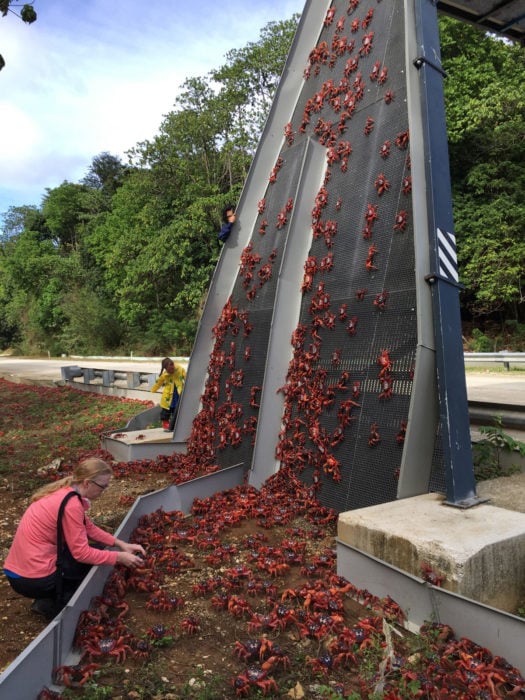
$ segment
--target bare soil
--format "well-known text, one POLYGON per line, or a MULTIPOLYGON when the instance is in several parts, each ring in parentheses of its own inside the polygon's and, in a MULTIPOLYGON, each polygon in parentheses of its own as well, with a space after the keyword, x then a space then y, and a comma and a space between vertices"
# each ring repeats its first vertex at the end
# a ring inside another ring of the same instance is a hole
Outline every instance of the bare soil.
MULTIPOLYGON (((30 611, 31 600, 21 597, 12 590, 4 576, 0 576, 0 618, 2 622, 0 626, 0 670, 4 670, 45 627, 47 623, 44 619, 30 611)), ((111 532, 115 531, 124 518, 130 506, 137 496, 156 490, 172 482, 172 478, 167 475, 155 474, 148 477, 114 479, 110 488, 94 504, 89 516, 100 526, 111 532)), ((21 516, 29 504, 28 494, 21 494, 11 480, 4 479, 0 484, 0 555, 3 563, 21 516)))
MULTIPOLYGON (((194 503, 193 515, 158 511, 140 519, 132 537, 146 546, 147 554, 143 569, 133 572, 115 566, 103 592, 80 616, 76 640, 81 659, 78 665, 59 669, 58 681, 67 686, 61 696, 46 688, 40 698, 70 697, 157 700, 247 698, 266 696, 320 700, 330 698, 456 698, 478 700, 513 696, 525 698, 525 682, 518 671, 469 640, 455 640, 451 628, 431 624, 421 635, 408 634, 401 625, 402 612, 391 598, 379 599, 364 590, 359 591, 335 572, 335 519, 298 490, 299 507, 288 489, 288 480, 278 474, 274 493, 243 487, 194 503)), ((0 646, 2 669, 13 660, 46 625, 28 609, 31 602, 19 597, 2 580, 0 646)), ((114 532, 135 497, 172 482, 170 475, 136 476, 114 479, 112 486, 94 506, 93 519, 114 532)), ((7 547, 27 500, 14 498, 8 488, 0 494, 2 549, 7 547)))

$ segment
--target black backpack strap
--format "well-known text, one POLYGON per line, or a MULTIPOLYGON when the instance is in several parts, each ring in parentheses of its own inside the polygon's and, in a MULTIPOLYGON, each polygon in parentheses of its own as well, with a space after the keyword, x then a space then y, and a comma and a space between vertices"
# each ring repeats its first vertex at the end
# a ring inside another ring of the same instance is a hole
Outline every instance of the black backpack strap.
POLYGON ((66 543, 63 535, 62 520, 66 504, 72 497, 77 496, 81 501, 81 496, 76 491, 68 492, 60 504, 57 517, 57 555, 56 566, 57 570, 56 591, 56 597, 57 601, 61 601, 62 597, 63 583, 63 574, 62 569, 66 543))

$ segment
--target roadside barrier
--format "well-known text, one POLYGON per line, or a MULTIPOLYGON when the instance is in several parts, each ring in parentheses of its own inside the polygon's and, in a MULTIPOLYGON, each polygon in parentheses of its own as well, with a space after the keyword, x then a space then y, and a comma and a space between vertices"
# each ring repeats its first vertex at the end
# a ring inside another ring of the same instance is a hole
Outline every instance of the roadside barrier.
POLYGON ((510 352, 502 351, 500 352, 490 353, 478 352, 468 352, 464 353, 465 364, 480 364, 491 363, 489 364, 499 363, 503 364, 506 370, 510 370, 511 365, 520 364, 525 363, 525 353, 521 352, 510 352))

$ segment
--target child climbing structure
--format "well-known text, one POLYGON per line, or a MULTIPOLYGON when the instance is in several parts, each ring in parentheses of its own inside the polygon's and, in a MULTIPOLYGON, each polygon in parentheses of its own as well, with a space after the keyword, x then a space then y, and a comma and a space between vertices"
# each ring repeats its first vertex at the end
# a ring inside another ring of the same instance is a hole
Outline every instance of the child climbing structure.
POLYGON ((457 269, 451 213, 446 138, 435 8, 423 1, 411 12, 401 0, 383 1, 341 0, 329 3, 307 2, 264 133, 237 209, 237 225, 224 247, 209 293, 192 356, 174 441, 189 437, 188 450, 197 460, 225 467, 242 461, 249 470, 249 482, 257 486, 278 469, 286 469, 310 485, 321 502, 341 512, 431 491, 445 492, 449 504, 464 507, 477 503, 472 466, 459 316, 457 269))

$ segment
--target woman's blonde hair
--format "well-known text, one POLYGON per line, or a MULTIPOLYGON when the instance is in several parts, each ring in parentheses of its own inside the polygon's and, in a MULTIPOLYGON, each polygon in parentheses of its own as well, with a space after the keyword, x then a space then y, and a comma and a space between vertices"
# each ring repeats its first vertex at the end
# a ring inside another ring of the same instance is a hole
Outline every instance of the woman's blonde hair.
POLYGON ((31 498, 31 502, 36 501, 64 487, 79 484, 85 480, 91 480, 101 475, 112 475, 114 470, 105 462, 98 458, 88 458, 79 462, 73 471, 72 474, 57 481, 47 484, 36 491, 31 498))

